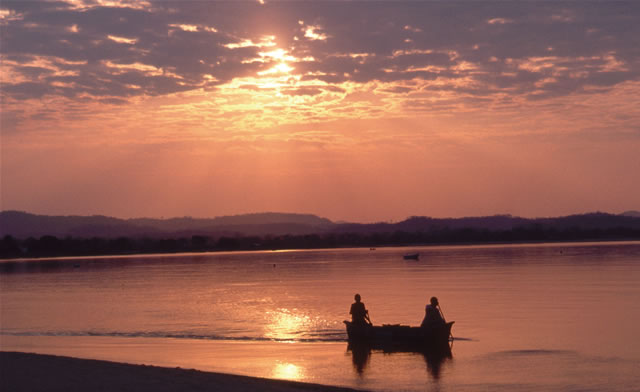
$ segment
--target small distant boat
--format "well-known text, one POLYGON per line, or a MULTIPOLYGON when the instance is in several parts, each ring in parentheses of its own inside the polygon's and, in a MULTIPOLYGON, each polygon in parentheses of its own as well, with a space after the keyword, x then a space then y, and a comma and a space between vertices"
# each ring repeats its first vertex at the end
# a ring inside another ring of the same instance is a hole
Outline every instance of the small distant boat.
POLYGON ((344 321, 346 328, 349 342, 355 344, 361 344, 366 343, 373 346, 384 347, 399 347, 412 348, 418 350, 446 348, 449 344, 449 339, 454 322, 448 322, 439 326, 429 328, 421 327, 414 327, 398 324, 392 325, 384 324, 380 326, 368 325, 355 325, 349 321, 344 321))
POLYGON ((408 260, 418 260, 419 258, 419 253, 408 253, 403 256, 403 259, 408 260))

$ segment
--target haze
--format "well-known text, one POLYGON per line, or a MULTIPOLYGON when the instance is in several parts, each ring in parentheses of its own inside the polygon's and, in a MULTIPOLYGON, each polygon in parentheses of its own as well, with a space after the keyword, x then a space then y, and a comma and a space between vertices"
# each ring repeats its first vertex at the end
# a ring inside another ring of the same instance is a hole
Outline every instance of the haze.
POLYGON ((556 216, 597 210, 616 213, 640 208, 640 5, 636 2, 325 2, 89 1, 75 0, 54 2, 0 2, 1 57, 1 208, 23 210, 40 214, 101 214, 122 217, 215 216, 266 211, 312 213, 335 220, 365 221, 396 220, 412 215, 450 217, 509 213, 522 216, 556 216))

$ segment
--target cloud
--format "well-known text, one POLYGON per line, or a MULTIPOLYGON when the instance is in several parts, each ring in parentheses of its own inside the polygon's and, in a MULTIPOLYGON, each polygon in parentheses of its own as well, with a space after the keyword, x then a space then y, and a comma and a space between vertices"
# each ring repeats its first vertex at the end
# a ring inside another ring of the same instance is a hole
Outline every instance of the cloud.
MULTIPOLYGON (((322 91, 343 91, 365 87, 368 83, 384 83, 386 93, 404 95, 412 91, 440 91, 500 99, 505 94, 536 100, 576 93, 588 94, 592 87, 608 88, 640 78, 639 6, 632 3, 500 3, 378 2, 364 7, 358 2, 269 3, 223 2, 60 2, 33 3, 8 1, 0 4, 3 72, 20 78, 3 78, 3 97, 10 100, 40 99, 47 96, 71 99, 120 102, 133 97, 153 97, 192 91, 214 91, 237 80, 251 79, 241 89, 275 89, 288 96, 316 96, 322 91), (287 76, 295 83, 281 88, 258 81, 278 76, 287 76)), ((406 106, 420 106, 422 99, 406 106)))
POLYGON ((282 93, 286 95, 296 96, 305 95, 310 96, 317 95, 323 92, 322 91, 322 90, 318 88, 295 88, 293 89, 284 89, 283 88, 282 93))

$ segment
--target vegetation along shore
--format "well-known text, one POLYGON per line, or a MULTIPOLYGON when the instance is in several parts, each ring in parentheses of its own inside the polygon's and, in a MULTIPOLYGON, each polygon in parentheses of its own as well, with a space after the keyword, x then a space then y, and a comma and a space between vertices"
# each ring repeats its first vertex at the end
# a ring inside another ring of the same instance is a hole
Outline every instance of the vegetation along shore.
POLYGON ((412 246, 425 245, 589 241, 640 240, 640 214, 633 212, 617 215, 602 213, 593 213, 554 218, 529 219, 503 215, 484 217, 440 219, 425 217, 413 217, 397 223, 337 223, 311 215, 267 213, 208 219, 179 218, 163 220, 144 219, 126 220, 104 217, 62 217, 42 216, 13 211, 0 212, 0 259, 162 253, 325 248, 350 247, 412 246))

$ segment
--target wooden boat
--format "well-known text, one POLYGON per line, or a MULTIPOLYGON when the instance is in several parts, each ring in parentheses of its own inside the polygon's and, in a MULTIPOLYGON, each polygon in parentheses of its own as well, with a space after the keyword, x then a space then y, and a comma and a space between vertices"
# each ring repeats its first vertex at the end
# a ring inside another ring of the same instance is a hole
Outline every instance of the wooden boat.
POLYGON ((403 257, 403 259, 408 260, 418 260, 419 258, 419 253, 408 253, 410 254, 405 254, 403 257))
POLYGON ((413 348, 419 350, 442 347, 448 347, 453 321, 434 327, 414 327, 398 324, 392 325, 384 324, 380 326, 368 325, 355 325, 349 321, 344 321, 346 326, 349 343, 361 344, 365 343, 375 347, 383 348, 388 347, 392 348, 397 347, 413 348))

